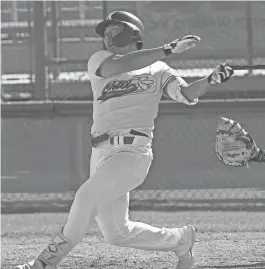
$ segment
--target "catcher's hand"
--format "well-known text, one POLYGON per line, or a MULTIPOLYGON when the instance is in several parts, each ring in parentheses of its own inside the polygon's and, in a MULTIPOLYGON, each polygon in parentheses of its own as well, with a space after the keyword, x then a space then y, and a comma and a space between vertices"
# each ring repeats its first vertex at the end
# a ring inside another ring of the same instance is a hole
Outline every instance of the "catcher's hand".
POLYGON ((248 167, 248 162, 257 156, 259 150, 252 136, 248 133, 241 126, 238 122, 228 118, 220 117, 218 122, 216 131, 215 148, 216 155, 219 161, 224 164, 230 166, 238 167, 247 165, 248 167))
POLYGON ((208 81, 210 84, 223 83, 229 80, 230 78, 234 73, 234 72, 231 66, 229 61, 226 62, 221 64, 217 66, 214 70, 208 77, 208 81))
POLYGON ((193 35, 186 35, 175 40, 170 43, 163 46, 166 56, 177 53, 181 53, 196 46, 199 41, 200 43, 200 37, 193 35))

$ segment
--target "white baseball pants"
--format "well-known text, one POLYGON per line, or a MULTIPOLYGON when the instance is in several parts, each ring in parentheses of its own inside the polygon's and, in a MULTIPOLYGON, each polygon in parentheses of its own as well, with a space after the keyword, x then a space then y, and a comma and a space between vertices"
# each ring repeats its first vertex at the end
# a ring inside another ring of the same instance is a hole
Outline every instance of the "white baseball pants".
POLYGON ((179 250, 182 249, 179 244, 183 236, 178 229, 160 228, 154 227, 144 223, 129 221, 129 192, 134 189, 142 183, 146 177, 153 158, 151 149, 145 147, 127 146, 110 146, 93 148, 91 159, 90 177, 80 188, 77 192, 69 214, 67 222, 64 228, 63 233, 66 237, 72 240, 73 244, 78 243, 86 233, 90 224, 92 218, 95 217, 106 242, 115 245, 145 250, 168 251, 174 251, 180 255, 179 250))

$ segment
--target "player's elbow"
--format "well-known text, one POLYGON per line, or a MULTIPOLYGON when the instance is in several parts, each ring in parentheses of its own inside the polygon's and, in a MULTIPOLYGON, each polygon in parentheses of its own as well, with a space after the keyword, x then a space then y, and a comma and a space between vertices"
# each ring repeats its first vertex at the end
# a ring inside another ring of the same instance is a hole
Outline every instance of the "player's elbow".
POLYGON ((184 103, 188 105, 195 105, 198 101, 198 100, 197 96, 189 93, 189 91, 187 95, 185 91, 188 86, 188 84, 183 84, 185 85, 178 85, 175 87, 169 87, 167 91, 168 96, 172 99, 179 102, 184 103))
POLYGON ((181 89, 180 90, 182 94, 189 102, 194 102, 192 101, 196 99, 200 96, 197 93, 197 91, 193 91, 195 90, 191 89, 190 84, 185 85, 181 86, 181 89))
POLYGON ((210 84, 208 82, 207 78, 203 78, 195 81, 182 87, 182 92, 185 97, 189 100, 193 100, 198 98, 206 94, 210 88, 210 84))

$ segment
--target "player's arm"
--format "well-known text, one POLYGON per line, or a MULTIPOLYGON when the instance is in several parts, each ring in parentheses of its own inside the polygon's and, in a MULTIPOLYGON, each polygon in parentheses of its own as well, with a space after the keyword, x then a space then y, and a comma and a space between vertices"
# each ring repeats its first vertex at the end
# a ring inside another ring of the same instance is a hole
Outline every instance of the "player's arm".
POLYGON ((256 154, 255 157, 253 157, 250 161, 252 162, 265 163, 265 150, 258 149, 256 154))
MULTIPOLYGON (((237 122, 227 118, 221 117, 218 124, 218 131, 219 133, 223 131, 225 129, 227 129, 227 125, 225 128, 224 126, 232 122, 233 125, 229 128, 230 133, 227 131, 225 132, 233 136, 235 135, 235 134, 232 127, 233 126, 237 128, 237 130, 238 134, 235 136, 235 140, 238 141, 245 143, 245 145, 246 149, 251 151, 251 155, 252 157, 247 161, 261 163, 265 163, 265 150, 260 149, 257 145, 256 142, 251 134, 247 132, 244 128, 241 127, 240 123, 237 122)), ((239 153, 239 157, 241 155, 246 157, 249 154, 242 154, 244 153, 240 154, 239 153)), ((229 148, 233 150, 233 146, 229 148)))
POLYGON ((176 71, 170 68, 166 71, 164 76, 168 77, 166 81, 163 85, 163 92, 165 96, 177 101, 179 101, 188 104, 196 104, 198 101, 198 97, 202 96, 208 92, 212 88, 211 85, 219 83, 223 83, 227 81, 232 76, 234 72, 230 66, 227 61, 226 63, 218 65, 214 70, 209 76, 195 81, 191 83, 187 83, 181 78, 176 76, 176 71))
POLYGON ((105 77, 105 78, 113 76, 119 74, 143 68, 154 63, 155 62, 164 58, 165 58, 165 54, 162 46, 157 48, 141 50, 132 52, 124 55, 113 55, 105 60, 99 68, 98 73, 101 77, 105 77))
POLYGON ((184 86, 182 90, 183 94, 190 100, 192 100, 204 95, 206 93, 212 88, 211 85, 216 84, 224 83, 224 82, 228 81, 233 74, 234 72, 230 65, 228 61, 223 64, 218 65, 210 75, 202 79, 198 80, 195 81, 189 84, 184 86))
MULTIPOLYGON (((247 149, 252 149, 254 146, 254 155, 249 161, 253 162, 264 163, 265 163, 265 150, 260 149, 257 145, 254 139, 250 133, 247 133, 240 125, 240 134, 236 136, 236 140, 239 141, 241 141, 245 143, 247 149)), ((238 123, 237 123, 237 124, 241 125, 238 123)), ((226 118, 225 120, 227 120, 226 118)), ((222 124, 222 121, 221 122, 222 124)))
POLYGON ((150 65, 172 54, 179 53, 194 47, 200 40, 200 37, 189 35, 175 40, 169 44, 160 47, 149 49, 145 49, 136 51, 123 55, 113 55, 105 60, 98 69, 97 73, 102 77, 109 77, 126 72, 130 72, 131 71, 140 69, 150 65))
POLYGON ((209 83, 208 82, 208 78, 202 78, 204 79, 200 79, 188 84, 189 83, 182 84, 181 87, 180 85, 182 94, 189 100, 191 101, 192 100, 197 99, 207 93, 211 87, 209 83))

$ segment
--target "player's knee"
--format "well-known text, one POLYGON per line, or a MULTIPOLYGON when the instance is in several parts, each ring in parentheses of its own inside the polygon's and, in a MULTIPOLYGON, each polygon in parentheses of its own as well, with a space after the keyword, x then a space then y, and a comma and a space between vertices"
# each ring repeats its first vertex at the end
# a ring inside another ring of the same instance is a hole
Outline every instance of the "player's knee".
POLYGON ((138 186, 142 184, 145 180, 145 177, 139 177, 138 180, 138 186))
POLYGON ((82 185, 76 192, 75 196, 75 200, 81 204, 85 205, 88 200, 89 200, 90 205, 91 203, 95 204, 96 203, 95 199, 93 199, 94 194, 88 188, 84 185, 82 185))
POLYGON ((111 245, 116 246, 121 246, 124 241, 126 237, 126 235, 116 235, 113 237, 109 237, 105 238, 105 242, 111 245))
POLYGON ((130 230, 128 226, 125 226, 121 229, 115 234, 110 235, 106 234, 104 237, 105 242, 111 245, 120 246, 122 246, 125 241, 126 243, 126 239, 127 240, 130 233, 130 230))
POLYGON ((98 199, 101 188, 101 185, 97 183, 96 179, 91 177, 84 183, 84 184, 80 186, 75 195, 75 199, 86 200, 92 201, 96 199, 98 199))
POLYGON ((105 235, 104 240, 107 244, 114 245, 114 242, 116 235, 114 237, 112 236, 106 236, 105 235))
POLYGON ((83 185, 76 191, 75 196, 75 200, 78 200, 76 201, 81 200, 82 201, 85 197, 84 193, 84 189, 83 185))

